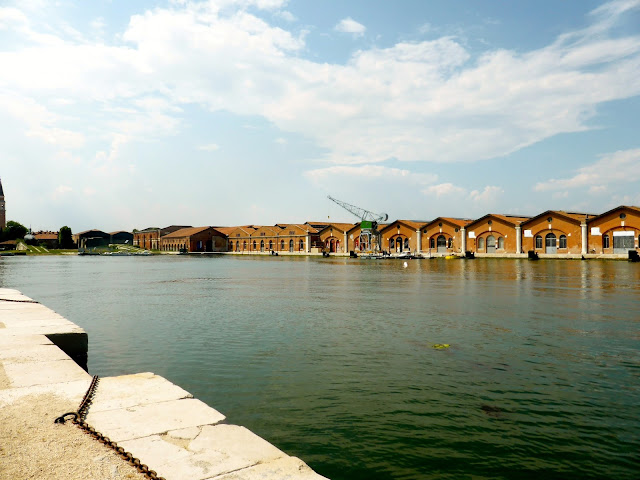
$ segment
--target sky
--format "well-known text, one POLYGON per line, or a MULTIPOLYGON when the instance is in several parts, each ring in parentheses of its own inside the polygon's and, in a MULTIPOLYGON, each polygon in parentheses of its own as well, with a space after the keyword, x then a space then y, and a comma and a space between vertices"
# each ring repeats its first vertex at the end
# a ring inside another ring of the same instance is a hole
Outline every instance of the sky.
POLYGON ((329 220, 354 222, 358 219, 327 199, 328 195, 394 219, 430 220, 440 216, 478 218, 488 213, 536 215, 550 209, 600 214, 618 205, 640 205, 640 0, 589 1, 525 0, 514 2, 463 0, 340 0, 84 1, 0 0, 0 175, 5 195, 8 218, 40 231, 68 225, 76 232, 92 228, 110 231, 181 224, 199 226, 267 225, 329 220))

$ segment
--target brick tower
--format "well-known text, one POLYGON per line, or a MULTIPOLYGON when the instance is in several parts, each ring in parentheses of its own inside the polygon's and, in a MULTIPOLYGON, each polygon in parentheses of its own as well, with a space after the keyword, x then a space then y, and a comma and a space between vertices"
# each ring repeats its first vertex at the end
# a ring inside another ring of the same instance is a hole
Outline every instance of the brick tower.
POLYGON ((6 227, 6 216, 5 205, 4 194, 1 181, 0 179, 0 229, 2 229, 6 227))

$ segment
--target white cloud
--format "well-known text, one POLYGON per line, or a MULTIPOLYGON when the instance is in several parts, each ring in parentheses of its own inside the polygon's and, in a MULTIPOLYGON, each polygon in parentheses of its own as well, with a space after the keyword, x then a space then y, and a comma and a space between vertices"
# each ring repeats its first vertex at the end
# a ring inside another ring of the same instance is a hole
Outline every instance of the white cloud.
POLYGON ((440 197, 450 195, 459 195, 466 194, 466 190, 463 188, 455 185, 451 183, 443 183, 436 185, 432 185, 426 188, 422 191, 425 195, 440 197))
POLYGON ((502 188, 497 186, 486 186, 482 191, 476 190, 471 191, 469 195, 471 201, 484 205, 488 206, 497 204, 499 198, 504 192, 502 188))
POLYGON ((334 27, 336 31, 346 33, 350 33, 359 36, 363 35, 366 30, 365 26, 349 17, 343 19, 334 27))
MULTIPOLYGON (((301 57, 305 47, 304 33, 294 33, 271 25, 248 7, 279 13, 287 3, 281 0, 227 0, 215 2, 174 2, 170 8, 156 8, 133 16, 116 45, 95 44, 60 26, 53 28, 33 22, 19 9, 3 9, 2 26, 25 38, 25 47, 0 50, 0 95, 15 98, 61 97, 92 113, 71 118, 45 109, 40 113, 27 109, 31 118, 26 128, 33 136, 78 147, 91 129, 104 131, 107 138, 120 133, 135 139, 172 135, 182 124, 182 106, 193 105, 240 115, 263 117, 281 130, 309 138, 328 153, 323 159, 336 165, 369 165, 395 158, 402 161, 469 162, 502 156, 560 133, 586 131, 599 103, 640 95, 640 35, 616 36, 608 34, 620 15, 639 6, 639 1, 611 2, 594 11, 590 28, 567 33, 549 45, 526 53, 494 48, 474 59, 461 42, 451 37, 356 51, 346 64, 319 63, 301 57)), ((344 31, 363 33, 365 27, 349 18, 344 31)))
POLYGON ((640 181, 640 149, 630 149, 607 154, 603 156, 596 163, 579 168, 572 177, 564 179, 551 179, 545 182, 537 183, 534 187, 534 191, 545 191, 570 189, 584 187, 590 187, 590 193, 600 193, 608 186, 624 183, 632 183, 640 181))
POLYGON ((199 146, 198 149, 198 150, 207 151, 215 151, 219 150, 219 145, 214 143, 210 144, 208 144, 199 146))
POLYGON ((380 165, 360 165, 356 166, 335 166, 307 171, 304 175, 313 181, 331 181, 336 178, 346 179, 344 178, 379 179, 389 182, 399 181, 407 184, 416 185, 422 185, 432 183, 437 180, 437 175, 414 173, 408 170, 382 166, 380 165))

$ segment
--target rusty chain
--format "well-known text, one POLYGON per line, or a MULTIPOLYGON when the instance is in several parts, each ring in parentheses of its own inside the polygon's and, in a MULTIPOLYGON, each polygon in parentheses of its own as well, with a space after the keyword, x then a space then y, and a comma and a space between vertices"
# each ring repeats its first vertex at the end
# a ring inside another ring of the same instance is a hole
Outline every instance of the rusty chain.
POLYGON ((137 458, 113 441, 96 430, 85 421, 87 413, 95 395, 99 379, 98 375, 95 375, 76 412, 68 412, 55 419, 54 423, 58 423, 63 424, 70 418, 72 422, 101 443, 113 449, 116 453, 149 479, 154 480, 167 480, 160 476, 137 458))

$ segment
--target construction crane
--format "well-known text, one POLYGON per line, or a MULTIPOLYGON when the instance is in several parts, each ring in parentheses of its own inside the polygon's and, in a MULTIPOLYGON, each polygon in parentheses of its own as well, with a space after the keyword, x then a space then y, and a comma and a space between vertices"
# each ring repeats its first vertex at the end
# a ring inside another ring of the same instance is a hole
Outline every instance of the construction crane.
POLYGON ((375 246, 379 250, 381 244, 378 230, 377 229, 378 223, 386 221, 388 217, 387 213, 377 214, 367 210, 329 196, 327 197, 329 199, 354 215, 360 219, 361 236, 366 237, 366 243, 371 250, 374 245, 373 240, 376 239, 375 246))

